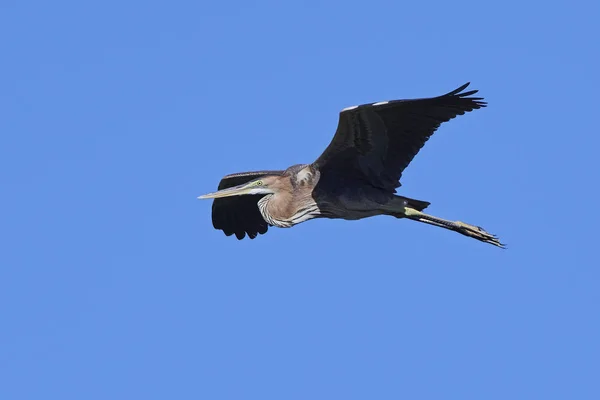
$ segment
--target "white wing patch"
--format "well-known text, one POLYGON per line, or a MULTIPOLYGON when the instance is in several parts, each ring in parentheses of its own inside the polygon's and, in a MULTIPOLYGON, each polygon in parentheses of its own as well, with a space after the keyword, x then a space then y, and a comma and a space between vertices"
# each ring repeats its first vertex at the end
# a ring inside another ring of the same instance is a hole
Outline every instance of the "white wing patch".
MULTIPOLYGON (((379 102, 371 104, 371 106, 382 106, 389 103, 389 101, 379 101, 379 102)), ((353 110, 361 106, 353 106, 351 107, 347 107, 342 110, 342 112, 347 111, 353 110)))
MULTIPOLYGON (((385 105, 389 103, 389 101, 380 101, 382 102, 377 102, 370 105, 372 106, 378 106, 385 105)), ((353 110, 359 107, 359 105, 354 105, 356 106, 345 107, 347 108, 342 109, 342 112, 353 110)))

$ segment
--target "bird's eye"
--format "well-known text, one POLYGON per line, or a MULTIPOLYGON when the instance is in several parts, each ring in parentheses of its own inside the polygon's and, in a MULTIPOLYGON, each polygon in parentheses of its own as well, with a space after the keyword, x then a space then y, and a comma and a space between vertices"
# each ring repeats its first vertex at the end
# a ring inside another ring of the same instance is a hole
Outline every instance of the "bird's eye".
POLYGON ((263 184, 263 182, 261 181, 257 181, 255 185, 258 186, 262 186, 263 184))

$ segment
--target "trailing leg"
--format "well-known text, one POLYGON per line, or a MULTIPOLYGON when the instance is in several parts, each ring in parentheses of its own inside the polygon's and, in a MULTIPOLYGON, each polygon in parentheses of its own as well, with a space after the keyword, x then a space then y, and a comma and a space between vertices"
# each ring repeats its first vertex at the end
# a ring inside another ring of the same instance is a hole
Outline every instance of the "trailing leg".
POLYGON ((489 233, 482 228, 459 221, 451 221, 423 213, 415 209, 406 206, 403 213, 405 217, 413 220, 430 224, 454 231, 464 235, 478 240, 487 243, 503 248, 505 248, 504 244, 500 243, 496 236, 489 233))
POLYGON ((429 224, 457 232, 461 234, 478 240, 487 243, 503 248, 505 248, 504 244, 500 243, 497 237, 489 233, 482 228, 459 221, 450 221, 421 212, 431 203, 399 196, 395 196, 389 203, 384 206, 385 213, 399 218, 407 218, 412 220, 429 224))

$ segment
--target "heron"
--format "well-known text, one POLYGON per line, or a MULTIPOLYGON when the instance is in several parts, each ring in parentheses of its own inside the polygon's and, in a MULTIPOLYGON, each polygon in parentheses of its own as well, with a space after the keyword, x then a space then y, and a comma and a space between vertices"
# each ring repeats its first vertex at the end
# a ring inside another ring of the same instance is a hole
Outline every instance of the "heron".
POLYGON ((481 97, 472 97, 478 90, 463 91, 471 84, 468 82, 451 92, 435 97, 391 100, 363 104, 342 109, 339 113, 337 129, 332 139, 321 155, 313 163, 293 165, 284 170, 269 170, 234 173, 224 176, 220 181, 216 192, 203 195, 198 199, 212 199, 212 227, 240 240, 247 236, 252 239, 265 234, 270 227, 288 228, 316 218, 355 220, 381 215, 416 221, 447 229, 482 242, 505 248, 496 235, 491 234, 481 227, 458 221, 452 221, 424 213, 430 202, 397 195, 403 172, 424 145, 443 123, 477 109, 487 107, 487 102, 481 97))

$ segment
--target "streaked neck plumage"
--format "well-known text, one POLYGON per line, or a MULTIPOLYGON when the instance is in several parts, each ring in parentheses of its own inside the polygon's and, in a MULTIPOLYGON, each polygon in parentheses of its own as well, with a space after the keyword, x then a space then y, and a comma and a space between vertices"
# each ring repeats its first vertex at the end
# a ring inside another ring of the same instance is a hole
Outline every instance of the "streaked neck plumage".
POLYGON ((281 227, 290 227, 317 217, 320 215, 320 211, 315 201, 312 196, 312 192, 319 179, 319 172, 310 165, 296 165, 287 169, 283 177, 284 180, 281 188, 273 194, 269 194, 260 199, 258 203, 259 210, 266 222, 274 226, 281 227))

